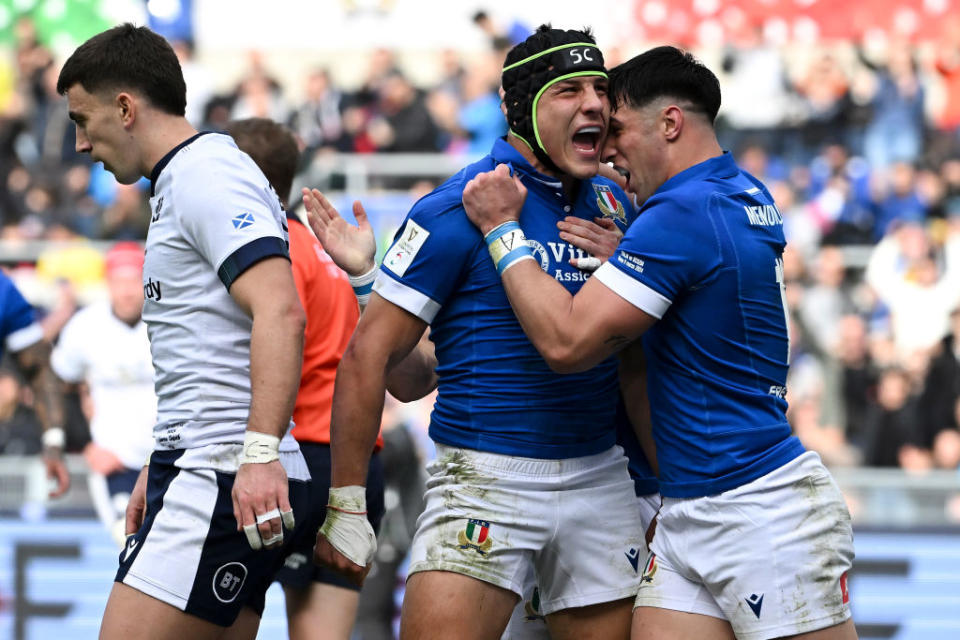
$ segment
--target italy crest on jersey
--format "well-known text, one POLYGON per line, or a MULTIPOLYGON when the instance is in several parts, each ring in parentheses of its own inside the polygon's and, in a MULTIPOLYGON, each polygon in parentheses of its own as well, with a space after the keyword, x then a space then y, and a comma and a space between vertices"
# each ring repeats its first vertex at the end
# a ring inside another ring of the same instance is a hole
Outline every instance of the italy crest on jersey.
POLYGON ((466 528, 458 533, 458 541, 460 549, 465 549, 472 548, 482 555, 486 555, 493 543, 489 536, 489 522, 476 519, 468 519, 466 528))
POLYGON ((592 184, 597 196, 597 203, 600 210, 605 218, 612 218, 621 221, 625 226, 627 222, 624 207, 616 198, 608 185, 600 184, 592 184))

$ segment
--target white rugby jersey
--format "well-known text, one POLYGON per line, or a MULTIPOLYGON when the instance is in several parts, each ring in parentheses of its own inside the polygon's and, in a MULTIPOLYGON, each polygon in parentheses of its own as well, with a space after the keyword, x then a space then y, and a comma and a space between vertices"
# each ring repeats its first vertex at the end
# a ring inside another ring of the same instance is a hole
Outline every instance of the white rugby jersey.
POLYGON ((127 468, 139 469, 153 446, 153 430, 156 420, 157 401, 154 391, 154 374, 146 325, 141 320, 132 326, 117 318, 112 311, 108 301, 90 305, 77 312, 64 327, 51 356, 51 366, 59 377, 70 383, 87 382, 95 410, 90 425, 91 438, 97 444, 113 452, 127 468))
MULTIPOLYGON (((235 279, 256 262, 271 256, 288 256, 288 238, 285 215, 278 198, 257 165, 226 135, 202 132, 175 147, 151 171, 151 221, 147 236, 143 274, 145 301, 143 315, 149 332, 158 400, 158 419, 154 432, 157 449, 190 449, 213 444, 242 444, 251 400, 250 373, 250 342, 252 319, 235 303, 228 291, 235 279)), ((288 430, 280 446, 281 451, 299 450, 288 430)))

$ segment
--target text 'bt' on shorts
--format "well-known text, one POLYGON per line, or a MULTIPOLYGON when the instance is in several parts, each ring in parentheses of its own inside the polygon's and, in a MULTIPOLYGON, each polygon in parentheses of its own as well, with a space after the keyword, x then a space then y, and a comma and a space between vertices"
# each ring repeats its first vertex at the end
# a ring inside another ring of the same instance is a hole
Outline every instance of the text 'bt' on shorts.
MULTIPOLYGON (((155 451, 149 467, 146 516, 139 531, 129 538, 120 555, 120 565, 115 580, 191 614, 221 626, 231 625, 243 607, 248 606, 259 614, 263 611, 265 593, 282 561, 292 537, 286 530, 284 547, 272 550, 252 550, 243 531, 237 531, 231 496, 235 475, 202 468, 181 469, 175 465, 183 451, 155 451)), ((296 519, 307 512, 309 482, 290 480, 289 499, 296 519)), ((280 454, 282 463, 285 456, 301 457, 298 452, 280 454)))
POLYGON ((839 489, 815 452, 807 452, 768 474, 741 487, 713 496, 686 499, 664 498, 636 602, 637 607, 656 607, 726 618, 740 639, 761 640, 804 633, 840 624, 851 616, 846 581, 854 556, 851 518, 839 489))
POLYGON ((410 573, 434 570, 452 571, 482 580, 522 595, 533 566, 542 614, 634 597, 639 583, 639 571, 646 549, 638 504, 622 450, 618 446, 596 455, 562 460, 544 460, 502 455, 438 445, 436 461, 430 465, 424 507, 412 545, 410 573))

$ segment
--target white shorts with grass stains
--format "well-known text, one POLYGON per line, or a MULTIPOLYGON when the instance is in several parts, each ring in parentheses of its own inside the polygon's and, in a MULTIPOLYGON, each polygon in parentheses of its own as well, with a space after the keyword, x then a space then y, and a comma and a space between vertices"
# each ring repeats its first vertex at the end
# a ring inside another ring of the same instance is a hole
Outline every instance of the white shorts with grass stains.
POLYGON ((560 460, 545 460, 503 455, 438 445, 436 460, 430 465, 424 507, 412 545, 410 573, 438 570, 465 574, 522 595, 532 567, 539 590, 539 609, 545 615, 565 609, 635 597, 646 552, 640 509, 623 451, 618 445, 596 455, 560 460))
POLYGON ((635 607, 656 607, 723 618, 730 622, 739 640, 764 640, 814 631, 842 623, 851 617, 846 579, 854 557, 853 539, 849 512, 838 487, 816 453, 808 451, 783 466, 743 486, 712 496, 696 498, 663 498, 650 553, 642 572, 642 580, 635 607))

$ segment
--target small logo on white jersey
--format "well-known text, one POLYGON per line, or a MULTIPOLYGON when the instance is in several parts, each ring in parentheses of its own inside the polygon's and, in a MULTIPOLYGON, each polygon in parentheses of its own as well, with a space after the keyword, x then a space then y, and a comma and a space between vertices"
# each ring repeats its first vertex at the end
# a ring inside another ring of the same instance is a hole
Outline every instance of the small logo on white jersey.
POLYGON ((639 560, 639 549, 635 548, 630 548, 625 554, 630 564, 634 568, 635 574, 638 570, 639 560))
POLYGON ((162 299, 161 284, 159 281, 153 281, 151 276, 143 286, 144 298, 159 301, 162 299))
POLYGON ((383 260, 383 266, 399 276, 403 276, 430 235, 429 231, 420 226, 412 220, 408 220, 398 239, 388 251, 383 260))
POLYGON ((242 230, 252 226, 254 222, 254 217, 249 211, 236 216, 232 219, 232 223, 235 229, 242 230))
POLYGON ((123 556, 122 561, 125 562, 130 558, 130 556, 138 545, 138 539, 131 537, 123 556))
POLYGON ((233 601, 239 593, 245 581, 247 574, 247 570, 245 566, 238 562, 231 562, 220 567, 215 573, 213 579, 213 591, 216 598, 223 603, 228 603, 233 601))
POLYGON ((762 594, 752 594, 748 597, 745 600, 758 619, 760 618, 761 609, 764 595, 762 594))
POLYGON ((151 218, 151 222, 155 222, 159 219, 161 212, 163 206, 164 200, 163 196, 160 196, 157 202, 156 208, 151 218))

